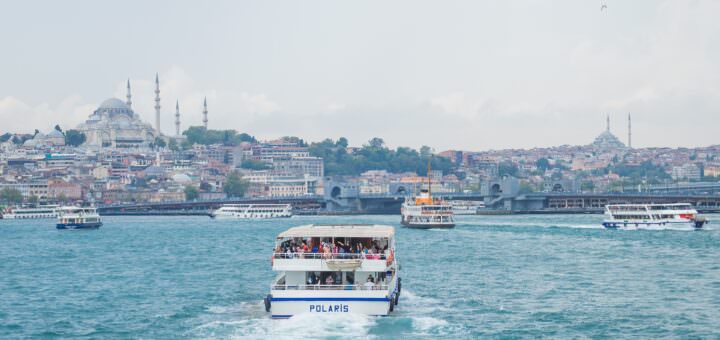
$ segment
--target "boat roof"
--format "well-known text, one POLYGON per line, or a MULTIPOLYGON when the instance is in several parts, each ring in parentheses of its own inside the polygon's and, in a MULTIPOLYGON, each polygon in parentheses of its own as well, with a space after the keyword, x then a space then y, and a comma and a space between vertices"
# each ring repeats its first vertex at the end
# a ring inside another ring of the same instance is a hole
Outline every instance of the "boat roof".
POLYGON ((649 203, 645 204, 643 203, 639 203, 637 204, 609 204, 606 206, 619 207, 626 207, 647 206, 692 206, 692 204, 690 203, 665 203, 667 204, 659 203, 649 203))
POLYGON ((291 228, 279 234, 277 238, 306 237, 384 237, 391 238, 394 234, 394 228, 386 225, 360 224, 310 224, 291 228))

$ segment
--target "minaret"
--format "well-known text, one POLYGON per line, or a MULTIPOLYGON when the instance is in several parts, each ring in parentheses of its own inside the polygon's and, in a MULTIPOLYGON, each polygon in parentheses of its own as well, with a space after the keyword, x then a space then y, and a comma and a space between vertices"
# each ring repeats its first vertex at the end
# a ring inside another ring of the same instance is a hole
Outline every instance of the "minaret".
POLYGON ((179 107, 179 103, 176 99, 176 112, 175 116, 176 120, 175 119, 176 136, 180 136, 180 116, 179 107))
POLYGON ((159 78, 157 72, 155 82, 156 86, 155 93, 155 115, 156 113, 155 121, 156 129, 158 133, 158 135, 162 135, 160 128, 160 111, 161 107, 160 103, 160 99, 159 92, 160 94, 159 82, 159 78))
POLYGON ((207 101, 205 96, 204 100, 203 119, 203 123, 206 130, 208 126, 208 120, 207 116, 208 114, 207 105, 207 101))
POLYGON ((128 107, 130 107, 132 106, 131 93, 131 87, 129 78, 128 77, 127 84, 127 92, 126 99, 127 97, 126 103, 128 107))
POLYGON ((608 113, 606 120, 606 126, 607 124, 606 131, 609 132, 610 132, 610 120, 609 115, 608 113))
POLYGON ((632 138, 631 129, 631 115, 632 114, 628 113, 628 148, 632 148, 632 141, 631 136, 632 138))

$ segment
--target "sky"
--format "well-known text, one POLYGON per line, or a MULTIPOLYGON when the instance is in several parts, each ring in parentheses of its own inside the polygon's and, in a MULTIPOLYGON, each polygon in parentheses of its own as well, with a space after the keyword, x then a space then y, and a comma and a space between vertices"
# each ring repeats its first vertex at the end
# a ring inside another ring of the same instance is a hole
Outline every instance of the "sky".
POLYGON ((720 139, 720 0, 606 0, 608 10, 600 11, 601 0, 444 1, 314 1, 65 1, 7 1, 0 12, 0 132, 49 131, 56 123, 67 130, 84 121, 102 101, 113 96, 124 100, 126 80, 131 79, 134 109, 146 121, 154 124, 153 82, 156 71, 161 79, 162 132, 174 135, 175 101, 179 101, 182 129, 202 123, 202 98, 207 97, 210 129, 234 129, 267 140, 291 134, 312 141, 343 136, 358 147, 373 137, 382 137, 390 147, 430 145, 438 151, 450 149, 474 151, 588 144, 605 129, 605 116, 610 115, 612 132, 627 142, 627 113, 632 113, 633 147, 719 145, 720 139))

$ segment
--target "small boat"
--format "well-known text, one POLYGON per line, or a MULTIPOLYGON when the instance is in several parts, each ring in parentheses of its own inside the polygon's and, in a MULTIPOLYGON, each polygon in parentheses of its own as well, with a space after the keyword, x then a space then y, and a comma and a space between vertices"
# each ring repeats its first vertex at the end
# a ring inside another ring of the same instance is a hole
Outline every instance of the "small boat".
POLYGON ((5 212, 2 213, 2 219, 48 219, 57 218, 57 213, 58 205, 42 205, 35 207, 24 207, 10 208, 5 212))
POLYGON ((99 228, 102 224, 100 216, 94 207, 84 207, 66 206, 58 209, 58 219, 56 225, 57 229, 92 229, 99 228))
POLYGON ((276 239, 274 252, 272 256, 272 270, 278 273, 270 288, 270 292, 264 300, 266 310, 274 318, 287 318, 300 314, 345 314, 349 313, 379 316, 389 315, 398 303, 401 290, 398 262, 395 258, 395 231, 393 227, 381 225, 308 225, 291 228, 279 234, 276 239))
POLYGON ((693 230, 701 229, 708 221, 703 217, 698 216, 697 210, 693 208, 691 204, 685 203, 677 203, 673 204, 622 204, 606 205, 605 210, 606 219, 602 223, 605 228, 612 229, 623 229, 630 230, 641 229, 662 230, 666 229, 693 230))
POLYGON ((226 204, 211 213, 210 217, 220 219, 224 218, 237 219, 255 219, 278 218, 287 218, 292 217, 292 206, 289 204, 226 204))

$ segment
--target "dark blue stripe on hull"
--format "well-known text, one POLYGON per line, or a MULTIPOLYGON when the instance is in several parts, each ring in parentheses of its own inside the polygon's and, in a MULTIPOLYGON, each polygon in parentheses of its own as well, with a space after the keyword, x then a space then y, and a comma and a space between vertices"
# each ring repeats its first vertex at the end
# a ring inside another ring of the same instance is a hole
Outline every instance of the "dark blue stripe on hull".
POLYGON ((56 227, 58 229, 94 229, 98 228, 102 226, 102 222, 97 222, 99 223, 95 223, 77 224, 78 223, 70 224, 57 224, 56 227))
POLYGON ((351 298, 353 297, 345 298, 326 298, 320 297, 302 298, 298 297, 298 298, 293 297, 289 298, 281 298, 273 297, 271 301, 376 301, 387 302, 390 300, 386 297, 378 298, 351 298))

